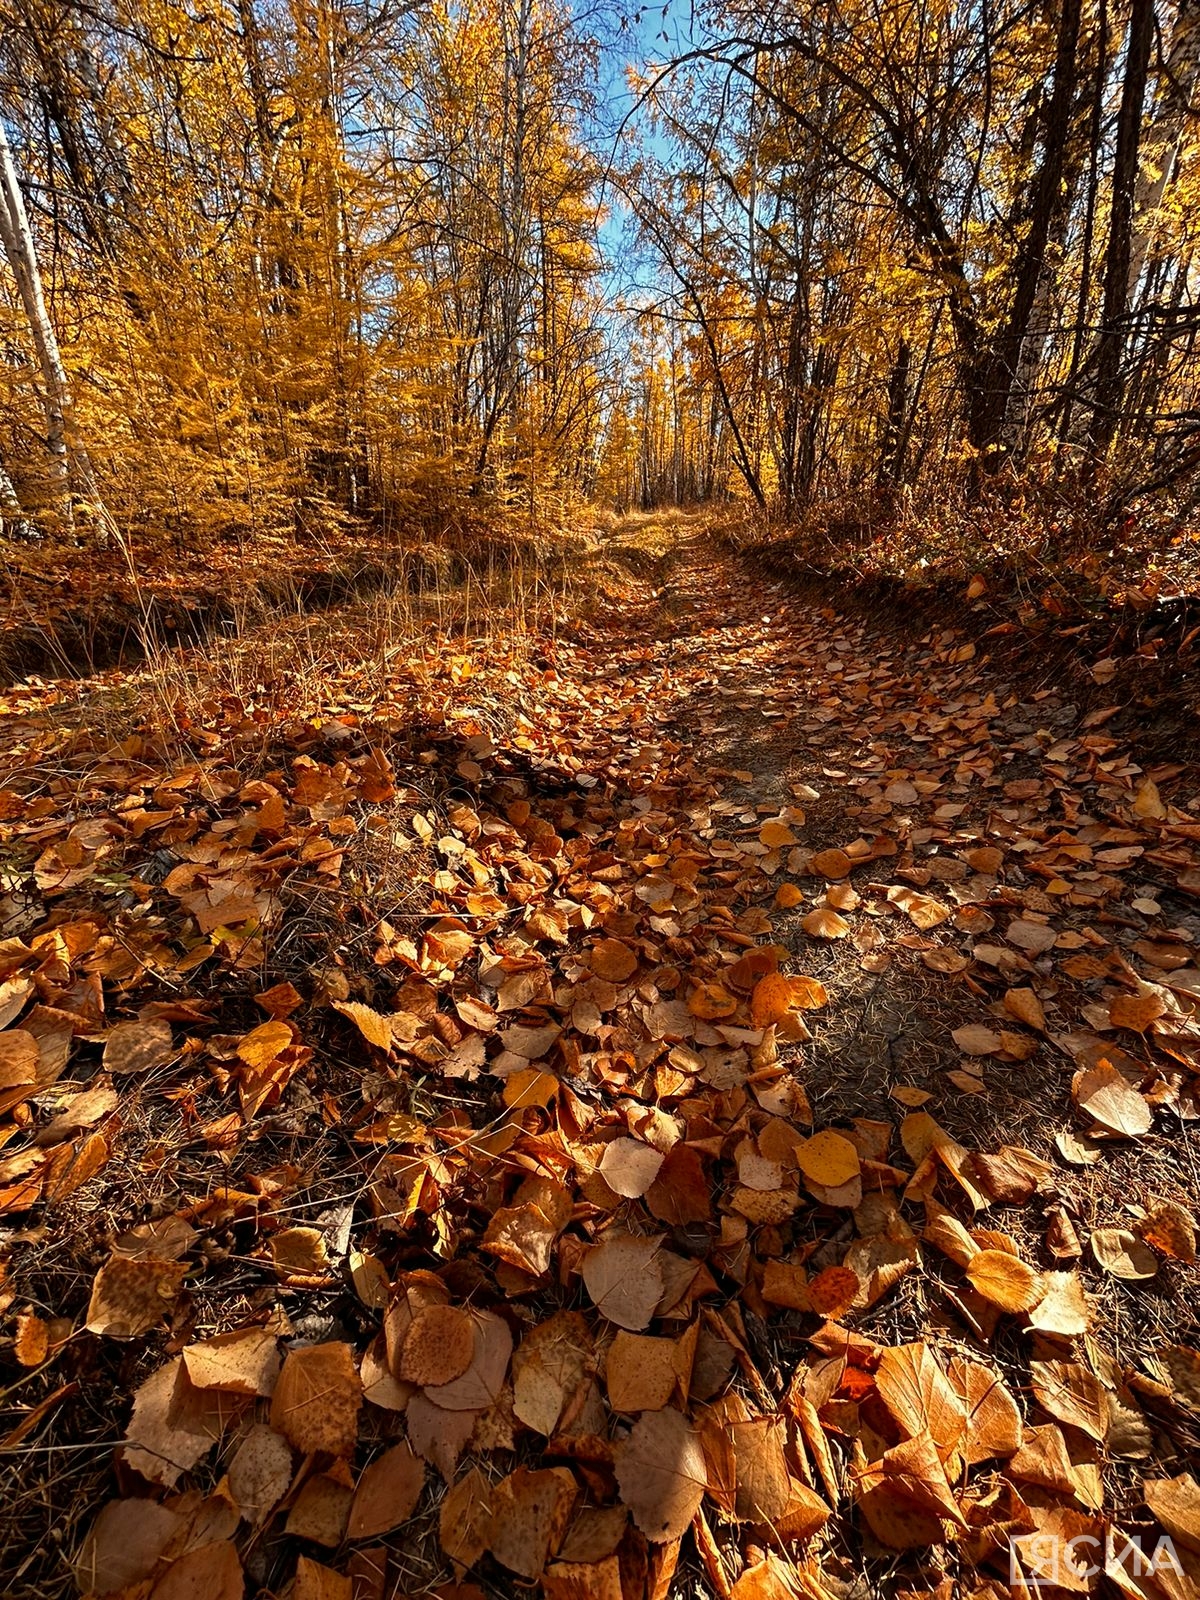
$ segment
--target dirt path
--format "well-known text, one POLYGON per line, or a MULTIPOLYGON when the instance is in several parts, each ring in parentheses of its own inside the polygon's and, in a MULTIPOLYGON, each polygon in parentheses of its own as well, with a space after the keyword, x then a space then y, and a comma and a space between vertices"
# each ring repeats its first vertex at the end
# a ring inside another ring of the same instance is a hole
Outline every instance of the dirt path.
POLYGON ((1200 1441, 1196 1107, 1197 774, 1139 767, 1112 714, 1084 718, 1051 687, 1027 702, 989 669, 968 629, 912 640, 812 606, 711 542, 703 519, 632 519, 614 531, 585 613, 512 642, 430 633, 418 660, 366 654, 367 625, 348 616, 318 675, 279 677, 258 703, 212 694, 185 750, 130 731, 120 744, 51 733, 26 704, 12 725, 3 811, 9 860, 8 1024, 58 1069, 18 1083, 0 1178, 13 1325, 7 1592, 58 1594, 94 1510, 113 1500, 86 1558, 147 1598, 165 1573, 205 1594, 320 1595, 494 1597, 535 1579, 549 1600, 788 1600, 959 1584, 972 1593, 1007 1593, 1009 1536, 1152 1529, 1192 1516, 1150 1485, 1185 1472, 1200 1441), (117 1560, 147 1497, 169 1511, 162 1545, 117 1560), (280 1487, 265 1505, 220 1481, 258 1482, 269 1456, 280 1487))

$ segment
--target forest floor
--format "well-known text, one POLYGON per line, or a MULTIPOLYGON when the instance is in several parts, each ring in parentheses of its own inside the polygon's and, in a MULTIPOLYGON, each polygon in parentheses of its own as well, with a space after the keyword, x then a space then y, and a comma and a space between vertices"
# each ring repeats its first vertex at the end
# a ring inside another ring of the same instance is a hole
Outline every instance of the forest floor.
POLYGON ((571 595, 544 589, 395 610, 377 598, 81 682, 18 685, 3 700, 0 806, 0 1246, 6 1262, 0 1592, 13 1597, 116 1593, 133 1600, 507 1596, 532 1584, 550 1600, 727 1600, 1090 1591, 1102 1580, 1146 1600, 1196 1594, 1200 1565, 1200 1280, 1193 1227, 1200 1190, 1200 775, 1158 735, 1144 751, 1137 679, 1104 669, 1102 701, 1005 654, 974 601, 927 628, 820 597, 717 539, 703 517, 618 523, 571 595), (1126 1538, 1159 1558, 1138 1574, 1126 1538))

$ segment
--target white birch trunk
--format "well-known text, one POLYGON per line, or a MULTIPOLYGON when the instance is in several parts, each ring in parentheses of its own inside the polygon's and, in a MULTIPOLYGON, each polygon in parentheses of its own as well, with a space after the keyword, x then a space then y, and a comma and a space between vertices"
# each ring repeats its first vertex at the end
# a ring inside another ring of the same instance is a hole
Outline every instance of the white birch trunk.
POLYGON ((74 434, 70 385, 46 302, 33 238, 10 146, 0 121, 0 239, 24 307, 42 377, 43 401, 52 482, 61 498, 62 514, 67 531, 73 531, 74 521, 71 487, 71 465, 73 460, 78 481, 89 502, 92 514, 108 536, 126 548, 117 525, 103 502, 87 451, 74 434))
POLYGON ((57 340, 46 305, 35 249, 10 147, 0 121, 0 238, 26 314, 42 378, 42 393, 50 474, 68 529, 73 525, 66 426, 70 407, 70 391, 57 340))

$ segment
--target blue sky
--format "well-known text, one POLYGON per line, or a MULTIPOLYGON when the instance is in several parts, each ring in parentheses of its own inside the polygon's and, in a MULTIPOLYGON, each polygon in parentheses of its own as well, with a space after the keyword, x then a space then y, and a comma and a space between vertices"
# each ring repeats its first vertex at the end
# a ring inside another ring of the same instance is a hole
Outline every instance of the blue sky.
MULTIPOLYGON (((662 63, 692 48, 695 13, 694 0, 668 0, 667 4, 627 7, 622 4, 610 17, 610 26, 601 32, 602 44, 598 89, 601 103, 598 120, 602 155, 611 152, 614 132, 632 112, 639 136, 651 151, 666 156, 668 143, 637 117, 635 99, 628 88, 627 71, 631 65, 640 72, 650 63, 662 63)), ((646 281, 646 271, 638 273, 629 253, 626 210, 611 189, 606 195, 611 215, 601 231, 601 242, 609 264, 605 275, 610 297, 616 298, 636 280, 646 281)))

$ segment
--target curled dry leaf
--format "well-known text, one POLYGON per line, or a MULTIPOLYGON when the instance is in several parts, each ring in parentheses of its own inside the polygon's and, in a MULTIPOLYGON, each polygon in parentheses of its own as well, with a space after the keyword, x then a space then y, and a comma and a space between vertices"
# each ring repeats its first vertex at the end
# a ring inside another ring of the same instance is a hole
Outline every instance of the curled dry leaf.
POLYGON ((1195 1229, 1190 1215, 1182 1206, 1170 1200, 1160 1200, 1153 1203, 1137 1224, 1136 1231, 1142 1239, 1161 1255, 1187 1265, 1194 1264, 1197 1258, 1195 1229))
POLYGON ((480 1247, 513 1267, 539 1277, 550 1269, 554 1244, 560 1229, 535 1202, 521 1205, 500 1208, 492 1215, 480 1247))
POLYGON ((1148 1280, 1157 1274, 1159 1262, 1153 1251, 1132 1231, 1119 1228, 1103 1228, 1093 1230, 1088 1241, 1091 1252, 1098 1265, 1110 1275, 1129 1280, 1148 1280))
POLYGON ((1095 1066, 1079 1070, 1072 1080, 1072 1093, 1077 1105, 1096 1122, 1115 1133, 1132 1139, 1148 1132, 1152 1123, 1151 1110, 1146 1100, 1108 1060, 1102 1058, 1095 1066))
POLYGON ((643 1414, 626 1439, 615 1447, 615 1473, 622 1501, 628 1507, 638 1528, 652 1543, 662 1543, 682 1537, 699 1508, 707 1485, 707 1471, 699 1437, 679 1411, 668 1408, 643 1414))
POLYGON ((880 1543, 892 1549, 915 1549, 944 1542, 964 1521, 948 1485, 944 1469, 929 1436, 919 1436, 884 1451, 881 1457, 856 1475, 855 1500, 871 1532, 880 1543))

